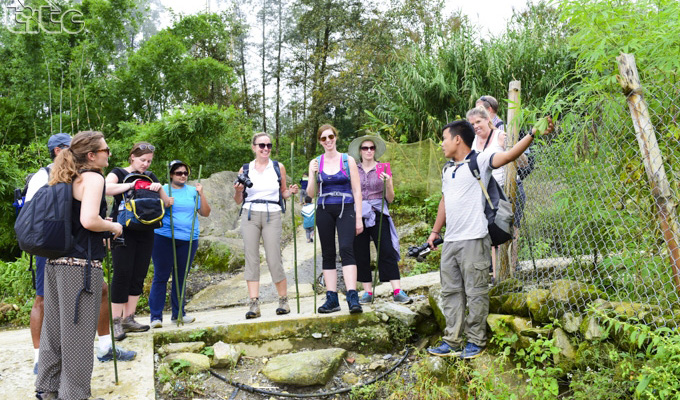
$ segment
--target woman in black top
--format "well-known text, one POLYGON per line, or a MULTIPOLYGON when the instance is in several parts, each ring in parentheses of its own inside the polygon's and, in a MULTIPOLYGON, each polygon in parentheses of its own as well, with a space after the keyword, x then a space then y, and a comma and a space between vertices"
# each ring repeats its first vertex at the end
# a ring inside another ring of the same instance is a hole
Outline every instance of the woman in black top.
POLYGON ((109 150, 101 132, 79 132, 72 140, 70 148, 63 149, 56 158, 51 173, 49 185, 64 182, 73 184, 72 229, 76 245, 65 257, 48 260, 45 269, 45 284, 44 317, 41 333, 40 360, 36 383, 37 397, 43 399, 59 398, 68 399, 86 399, 90 397, 90 385, 93 366, 93 343, 98 320, 103 278, 102 263, 105 253, 103 242, 104 232, 112 232, 115 238, 122 234, 122 225, 106 220, 106 203, 104 197, 105 183, 102 171, 108 164, 109 150), (89 283, 85 283, 83 277, 90 274, 89 283))
MULTIPOLYGON (((114 335, 117 340, 125 339, 125 332, 137 332, 149 330, 150 326, 135 322, 135 313, 138 301, 143 289, 144 280, 147 274, 152 252, 154 239, 154 231, 137 231, 124 228, 125 246, 118 246, 112 249, 114 274, 111 284, 112 311, 114 319, 114 335)), ((114 204, 111 216, 113 220, 117 220, 118 207, 123 199, 122 193, 133 188, 134 183, 123 183, 125 176, 131 173, 147 174, 153 181, 149 189, 159 193, 166 207, 172 206, 173 202, 171 198, 166 195, 157 177, 152 173, 148 169, 153 159, 155 147, 148 142, 139 142, 132 147, 129 157, 129 166, 122 168, 114 168, 106 178, 107 186, 106 195, 114 195, 114 204)))

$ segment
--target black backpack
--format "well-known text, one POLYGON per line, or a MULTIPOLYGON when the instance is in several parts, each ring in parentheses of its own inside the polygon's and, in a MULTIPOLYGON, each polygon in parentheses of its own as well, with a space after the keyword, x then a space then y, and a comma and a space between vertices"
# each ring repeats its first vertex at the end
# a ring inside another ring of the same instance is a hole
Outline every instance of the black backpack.
POLYGON ((478 180, 486 199, 484 212, 488 222, 488 229, 491 240, 492 246, 497 246, 506 242, 512 238, 512 222, 513 214, 512 205, 508 200, 501 187, 492 175, 489 178, 489 182, 486 188, 483 184, 477 161, 478 152, 473 152, 469 160, 469 167, 474 177, 478 180))
MULTIPOLYGON (((279 164, 277 160, 272 160, 273 167, 277 175, 277 180, 279 184, 279 188, 281 185, 282 177, 279 164)), ((279 199, 277 203, 281 208, 281 213, 285 213, 286 208, 286 204, 284 200, 280 190, 279 191, 279 199)), ((242 165, 243 172, 247 177, 249 173, 249 163, 247 163, 242 165)), ((243 200, 241 209, 239 215, 241 214, 243 206, 246 201, 247 193, 244 189, 243 196, 243 200)))
POLYGON ((127 191, 123 194, 123 200, 119 205, 117 221, 125 227, 133 230, 144 231, 153 230, 162 226, 162 220, 165 213, 165 206, 158 192, 143 188, 140 188, 140 181, 153 183, 152 178, 146 174, 131 173, 124 178, 122 183, 128 183, 138 181, 134 188, 127 191))
MULTIPOLYGON (((25 184, 23 188, 14 188, 14 199, 13 206, 15 207, 17 216, 22 208, 25 204, 25 199, 28 189, 30 182, 33 177, 36 173, 28 173, 24 179, 25 184)), ((44 169, 49 177, 50 171, 50 167, 43 167, 40 169, 44 169)))
POLYGON ((58 258, 68 253, 74 247, 74 239, 72 233, 72 183, 58 183, 52 186, 46 185, 40 188, 32 199, 24 204, 14 225, 17 240, 21 249, 29 254, 53 259, 58 258))

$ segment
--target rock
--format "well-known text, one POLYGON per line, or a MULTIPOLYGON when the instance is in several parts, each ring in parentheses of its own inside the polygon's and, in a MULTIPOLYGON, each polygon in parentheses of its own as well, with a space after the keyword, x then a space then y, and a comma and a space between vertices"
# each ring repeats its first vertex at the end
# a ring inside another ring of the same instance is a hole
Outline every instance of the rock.
POLYGON ((201 341, 197 342, 191 342, 169 343, 164 345, 158 350, 158 354, 164 356, 173 353, 197 353, 201 351, 205 347, 205 343, 201 341))
POLYGON ((314 339, 320 339, 324 336, 320 333, 316 332, 311 334, 314 339))
POLYGON ((186 368, 187 372, 192 373, 196 373, 209 370, 210 368, 210 358, 202 354, 190 353, 171 353, 164 358, 163 361, 172 365, 173 362, 177 360, 182 360, 188 362, 189 365, 186 368))
POLYGON ((170 392, 172 389, 172 384, 171 386, 170 382, 166 382, 163 386, 161 390, 162 393, 170 393, 170 392))
POLYGON ((490 313, 499 314, 503 312, 502 307, 504 300, 502 296, 491 296, 489 299, 490 304, 489 307, 489 311, 490 313))
POLYGON ((433 315, 433 312, 429 302, 421 300, 416 300, 413 304, 413 308, 414 312, 420 316, 425 317, 429 317, 433 315))
POLYGON ((411 310, 407 307, 395 303, 389 302, 378 303, 375 307, 375 312, 379 314, 385 314, 392 318, 397 319, 403 323, 408 327, 414 326, 416 321, 417 314, 411 310))
POLYGON ((433 356, 424 357, 419 363, 419 364, 426 373, 426 376, 432 376, 437 378, 438 380, 446 382, 448 381, 448 377, 447 370, 448 366, 442 357, 433 356))
POLYGON ((597 289, 595 286, 587 284, 577 281, 561 279, 553 282, 551 286, 550 293, 551 299, 560 302, 569 304, 569 305, 583 310, 590 302, 599 298, 606 299, 606 294, 597 289))
POLYGON ((509 315, 493 314, 488 314, 487 319, 487 323, 494 334, 500 336, 505 337, 509 337, 512 333, 512 329, 511 327, 514 317, 509 315))
POLYGON ((489 291, 489 296, 498 296, 522 291, 523 285, 519 280, 514 278, 510 278, 503 281, 499 283, 495 286, 489 291))
POLYGON ((617 314, 624 315, 629 317, 633 317, 644 318, 645 314, 651 313, 654 314, 659 315, 663 312, 660 307, 648 304, 643 303, 627 302, 610 302, 617 314))
POLYGON ((553 332, 553 335, 555 346, 559 348, 560 352, 553 357, 555 364, 561 364, 564 358, 569 361, 573 361, 576 356, 576 352, 574 348, 571 343, 569 338, 565 331, 560 328, 556 328, 553 332))
POLYGON ((381 360, 375 361, 371 363, 368 367, 368 368, 370 371, 374 371, 381 370, 386 368, 386 365, 385 360, 381 360))
POLYGON ((606 339, 606 335, 604 329, 600 325, 595 317, 586 317, 580 326, 580 331, 584 338, 589 341, 600 340, 606 339))
POLYGON ((339 334, 331 336, 331 342, 333 346, 340 347, 348 350, 373 353, 382 353, 391 351, 394 345, 393 340, 385 324, 378 324, 369 326, 361 326, 343 331, 339 334))
POLYGON ((216 238, 211 240, 201 240, 198 247, 195 258, 195 263, 201 265, 201 267, 209 271, 220 272, 234 272, 244 267, 245 263, 242 246, 242 241, 236 239, 216 238))
POLYGON ((357 354, 356 359, 356 363, 360 365, 367 364, 371 363, 370 362, 370 359, 364 355, 362 354, 357 354))
POLYGON ((230 344, 222 343, 224 342, 220 341, 211 346, 213 347, 214 355, 212 361, 212 366, 216 368, 230 368, 236 366, 242 354, 236 347, 230 344))
POLYGON ((388 360, 392 358, 392 355, 390 354, 386 354, 382 357, 384 360, 388 360))
POLYGON ((526 298, 528 310, 533 321, 540 323, 547 323, 551 321, 554 314, 549 305, 548 300, 550 296, 550 291, 543 289, 535 289, 528 292, 526 298))
POLYGON ((574 314, 570 312, 566 312, 561 318, 560 320, 562 327, 566 332, 571 334, 575 333, 579 331, 579 327, 582 322, 583 318, 578 314, 574 314))
POLYGON ((441 284, 435 284, 428 292, 428 297, 429 303, 433 311, 434 316, 437 323, 442 331, 446 328, 446 321, 442 311, 441 300, 442 302, 441 291, 442 293, 441 284))
POLYGON ((359 380, 358 376, 352 373, 345 373, 342 377, 343 382, 344 382, 349 385, 353 385, 357 384, 359 380))
POLYGON ((278 356, 271 359, 262 370, 263 374, 272 381, 278 383, 300 386, 325 385, 337 369, 347 352, 346 350, 338 348, 326 349, 296 353, 278 356))
POLYGON ((482 382, 490 387, 502 387, 508 392, 505 398, 528 399, 534 398, 528 396, 526 392, 527 385, 526 380, 526 376, 517 373, 515 367, 509 359, 504 360, 487 352, 485 352, 475 359, 470 360, 470 365, 482 378, 482 382))
POLYGON ((507 295, 507 296, 501 307, 503 313, 513 315, 524 317, 530 317, 528 306, 527 308, 527 294, 523 293, 511 293, 507 295))
POLYGON ((552 329, 542 328, 527 328, 520 331, 520 334, 525 337, 533 339, 536 339, 540 337, 546 338, 550 337, 552 333, 552 329))

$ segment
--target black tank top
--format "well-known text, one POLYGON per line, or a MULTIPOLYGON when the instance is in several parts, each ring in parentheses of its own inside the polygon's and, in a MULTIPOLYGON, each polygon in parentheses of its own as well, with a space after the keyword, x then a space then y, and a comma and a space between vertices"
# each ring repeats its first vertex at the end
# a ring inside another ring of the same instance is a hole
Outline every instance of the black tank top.
MULTIPOLYGON (((88 245, 88 235, 90 238, 91 254, 92 260, 103 260, 106 254, 105 247, 102 240, 109 232, 95 232, 85 229, 80 222, 80 215, 82 202, 74 198, 72 202, 72 233, 74 237, 75 246, 73 250, 66 255, 66 257, 72 257, 76 258, 87 259, 88 245)), ((105 188, 100 203, 99 216, 105 219, 107 206, 105 196, 105 188)))

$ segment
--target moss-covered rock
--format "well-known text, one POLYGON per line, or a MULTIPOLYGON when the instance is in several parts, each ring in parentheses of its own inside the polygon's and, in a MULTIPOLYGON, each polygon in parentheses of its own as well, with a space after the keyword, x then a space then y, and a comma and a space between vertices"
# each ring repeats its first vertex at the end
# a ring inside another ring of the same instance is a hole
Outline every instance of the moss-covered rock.
POLYGON ((371 353, 385 353, 393 351, 394 344, 387 327, 383 324, 377 325, 363 326, 350 330, 345 330, 331 337, 331 342, 334 346, 350 350, 371 353))
POLYGON ((442 308, 442 289, 440 284, 435 284, 428 292, 428 300, 433 312, 434 317, 439 327, 442 332, 446 327, 446 320, 443 313, 442 308))
POLYGON ((527 308, 531 317, 534 322, 541 324, 550 322, 554 316, 554 312, 549 306, 548 302, 550 295, 550 291, 543 289, 535 289, 527 292, 526 300, 527 308))
POLYGON ((501 296, 491 296, 489 299, 489 313, 499 314, 502 313, 502 308, 503 302, 501 296))
POLYGON ((607 299, 606 294, 598 289, 593 285, 586 284, 578 281, 561 279, 553 282, 550 289, 550 298, 557 302, 568 304, 570 309, 577 309, 582 310, 586 308, 589 303, 599 298, 603 299, 607 299))
POLYGON ((512 325, 514 317, 510 315, 494 314, 489 314, 487 317, 487 323, 490 329, 495 336, 504 337, 510 337, 513 333, 512 329, 512 325))
POLYGON ((588 341, 598 341, 605 340, 607 336, 606 332, 600 324, 596 317, 592 316, 588 316, 584 318, 584 319, 579 328, 581 335, 588 341))
POLYGON ((347 353, 345 349, 334 348, 282 355, 275 357, 270 360, 263 369, 262 373, 274 382, 299 386, 324 385, 330 379, 337 369, 347 353))
POLYGON ((210 358, 202 354, 190 353, 171 353, 162 360, 171 365, 175 362, 179 362, 183 363, 185 368, 187 372, 192 373, 196 373, 206 371, 210 369, 210 358))
POLYGON ((579 331, 579 327, 583 321, 583 317, 579 314, 575 314, 570 312, 566 312, 560 319, 560 323, 565 332, 572 334, 579 331))
POLYGON ((616 367, 617 359, 610 358, 610 354, 618 351, 615 345, 609 342, 592 342, 584 341, 579 344, 574 360, 575 366, 581 369, 591 368, 592 369, 597 370, 603 367, 612 368, 616 367))
POLYGON ((232 272, 241 269, 245 263, 242 249, 229 244, 217 241, 201 240, 195 257, 195 263, 199 265, 203 268, 209 271, 222 272, 232 272))
POLYGON ((490 290, 489 296, 498 296, 511 293, 518 292, 522 291, 523 285, 518 279, 512 278, 511 279, 507 279, 499 283, 490 290))
POLYGON ((553 360, 556 366, 560 367, 565 373, 571 370, 574 365, 576 357, 576 352, 568 336, 564 330, 560 328, 558 328, 553 331, 553 335, 555 346, 559 348, 560 352, 553 355, 553 360))
POLYGON ((527 303, 527 293, 511 293, 506 296, 501 308, 503 313, 513 315, 524 317, 530 317, 529 310, 527 303))

